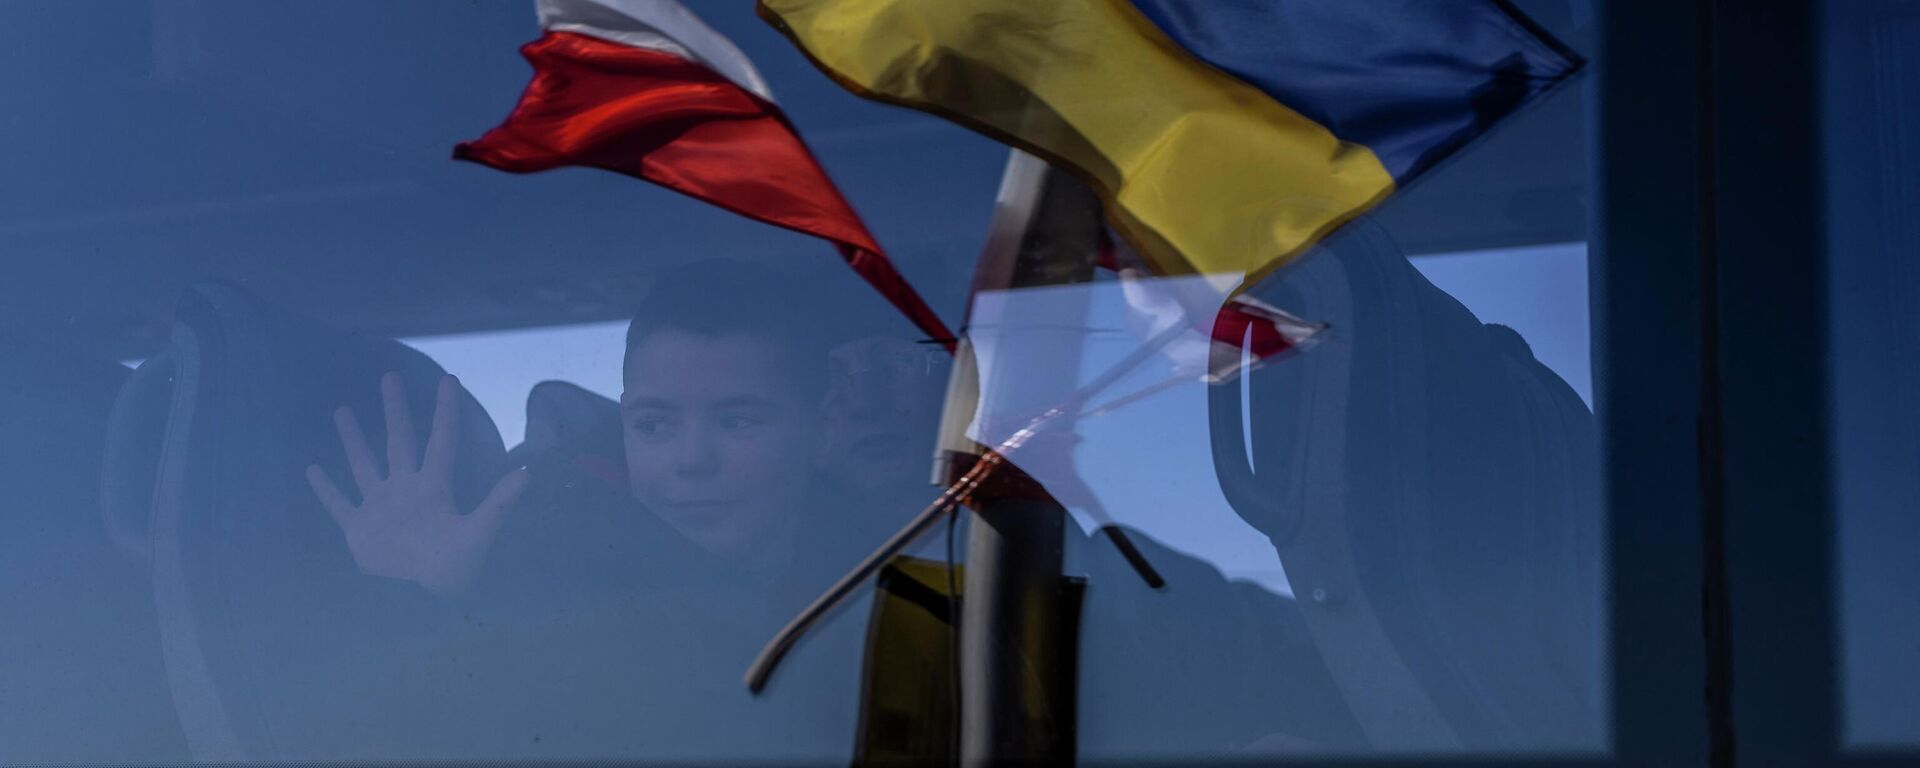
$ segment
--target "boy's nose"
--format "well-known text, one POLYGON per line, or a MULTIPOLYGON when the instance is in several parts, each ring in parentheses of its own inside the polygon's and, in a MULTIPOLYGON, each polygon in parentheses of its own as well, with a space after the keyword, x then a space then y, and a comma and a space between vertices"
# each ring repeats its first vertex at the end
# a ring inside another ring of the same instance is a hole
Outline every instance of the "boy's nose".
POLYGON ((713 474, 719 467, 719 458, 715 441, 709 430, 697 428, 692 430, 686 435, 674 457, 674 469, 680 476, 704 476, 713 474))

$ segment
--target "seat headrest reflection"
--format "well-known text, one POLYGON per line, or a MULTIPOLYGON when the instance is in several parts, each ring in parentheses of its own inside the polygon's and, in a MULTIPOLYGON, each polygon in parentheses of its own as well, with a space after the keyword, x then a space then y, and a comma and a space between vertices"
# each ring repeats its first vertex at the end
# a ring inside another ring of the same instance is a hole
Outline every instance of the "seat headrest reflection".
MULTIPOLYGON (((1240 415, 1238 386, 1212 392, 1214 447, 1224 489, 1242 517, 1273 539, 1296 591, 1330 604, 1361 599, 1380 625, 1386 641, 1461 743, 1484 746, 1599 744, 1599 527, 1592 415, 1564 380, 1537 360, 1511 329, 1487 325, 1421 275, 1377 225, 1361 222, 1340 232, 1282 276, 1289 307, 1331 324, 1330 339, 1306 354, 1251 374, 1246 415, 1240 415), (1242 420, 1255 425, 1249 450, 1242 447, 1242 420), (1327 555, 1350 551, 1350 561, 1327 555)), ((1355 648, 1335 639, 1335 620, 1308 624, 1329 633, 1322 646, 1355 648)), ((1354 659, 1353 668, 1381 668, 1377 660, 1354 659)))
MULTIPOLYGON (((408 725, 418 703, 367 696, 429 648, 449 618, 413 586, 360 577, 335 527, 304 484, 302 468, 314 462, 345 477, 346 469, 330 416, 342 404, 360 413, 380 413, 380 379, 388 370, 402 374, 407 400, 416 413, 431 414, 442 369, 426 356, 393 340, 354 333, 281 309, 232 285, 196 284, 182 299, 163 359, 170 360, 171 376, 138 377, 122 397, 116 427, 132 440, 151 441, 160 423, 158 449, 127 445, 129 460, 118 462, 106 484, 132 485, 152 476, 147 536, 154 563, 154 589, 177 710, 196 758, 233 759, 337 755, 342 743, 364 743, 370 754, 404 754, 437 731, 408 725), (355 709, 375 700, 383 716, 355 709)), ((454 493, 470 507, 503 472, 505 453, 497 430, 478 402, 463 394, 454 493)), ((384 426, 376 420, 365 424, 370 445, 385 446, 384 426)), ((415 422, 417 444, 425 442, 426 419, 415 422)))

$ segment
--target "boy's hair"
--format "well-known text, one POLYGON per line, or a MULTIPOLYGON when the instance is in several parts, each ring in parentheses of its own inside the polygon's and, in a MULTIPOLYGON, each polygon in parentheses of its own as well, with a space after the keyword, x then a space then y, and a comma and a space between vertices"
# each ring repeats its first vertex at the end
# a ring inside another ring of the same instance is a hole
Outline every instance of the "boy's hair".
POLYGON ((622 378, 631 373, 632 350, 656 330, 678 330, 708 337, 739 335, 767 340, 781 351, 783 367, 793 372, 795 382, 811 394, 823 393, 827 384, 827 352, 831 342, 824 328, 827 318, 814 285, 782 270, 730 260, 702 260, 667 271, 655 282, 631 319, 627 334, 622 378))

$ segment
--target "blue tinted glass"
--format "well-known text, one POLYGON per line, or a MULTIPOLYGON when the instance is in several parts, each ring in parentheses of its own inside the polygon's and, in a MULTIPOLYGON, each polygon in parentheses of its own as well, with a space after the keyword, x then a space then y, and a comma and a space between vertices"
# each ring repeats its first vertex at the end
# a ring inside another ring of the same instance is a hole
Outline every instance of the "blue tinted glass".
MULTIPOLYGON (((507 118, 531 73, 518 48, 542 35, 531 2, 260 3, 237 0, 0 4, 0 168, 1 430, 15 439, 0 455, 0 763, 424 760, 828 763, 951 756, 994 678, 1040 693, 988 709, 1090 761, 1252 759, 1292 756, 1603 754, 1610 748, 1602 535, 1589 348, 1584 84, 1557 88, 1246 294, 1273 314, 1217 339, 1210 321, 1241 274, 1153 275, 1093 266, 1131 253, 1073 178, 937 116, 863 100, 834 82, 745 4, 689 3, 711 29, 662 48, 646 29, 598 39, 713 65, 682 98, 751 89, 711 40, 731 40, 902 276, 965 341, 958 361, 861 279, 828 241, 750 219, 629 176, 585 167, 515 175, 449 156, 507 118), (779 630, 939 496, 982 446, 1003 445, 1008 466, 968 498, 977 508, 1036 511, 1059 526, 1021 557, 1049 563, 1050 609, 984 644, 967 638, 969 616, 1029 595, 976 593, 993 561, 979 517, 940 520, 800 638, 757 694, 742 677, 779 630), (1072 262, 1075 277, 1014 278, 1038 253, 1072 262), (1002 679, 965 658, 996 659, 1015 672, 1002 679), (1298 349, 1258 351, 1292 328, 1298 349)), ((586 163, 705 162, 755 182, 788 178, 725 133, 772 108, 736 92, 728 120, 659 129, 656 142, 717 141, 723 152, 680 154, 651 145, 586 163)), ((1541 0, 1522 9, 1576 49, 1591 35, 1583 4, 1541 0)))
POLYGON ((1920 241, 1920 182, 1920 145, 1914 140, 1920 119, 1920 13, 1907 4, 1878 2, 1834 5, 1828 12, 1825 36, 1825 118, 1829 223, 1834 469, 1837 492, 1839 620, 1843 669, 1843 724, 1846 743, 1857 748, 1911 747, 1920 743, 1920 693, 1910 683, 1920 675, 1920 604, 1912 599, 1920 579, 1909 544, 1920 534, 1920 481, 1913 470, 1913 458, 1920 450, 1920 417, 1910 392, 1919 380, 1920 323, 1911 298, 1920 281, 1912 256, 1920 241))

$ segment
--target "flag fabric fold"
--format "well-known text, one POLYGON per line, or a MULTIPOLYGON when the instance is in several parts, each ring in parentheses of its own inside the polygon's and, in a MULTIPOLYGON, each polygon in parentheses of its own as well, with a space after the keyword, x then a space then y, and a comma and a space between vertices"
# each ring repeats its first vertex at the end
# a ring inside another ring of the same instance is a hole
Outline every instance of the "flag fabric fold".
POLYGON ((1567 77, 1581 65, 1581 58, 1535 25, 1508 3, 1495 0, 1349 0, 1345 2, 1274 2, 1270 0, 1130 0, 1154 26, 1191 55, 1243 81, 1333 132, 1344 141, 1368 147, 1401 186, 1487 131, 1491 125, 1567 77))
POLYGON ((1348 0, 1336 3, 1297 3, 1266 0, 1045 0, 760 0, 760 13, 839 83, 869 98, 932 112, 1047 159, 1080 175, 1101 195, 1112 224, 1160 274, 1240 272, 1254 283, 1577 70, 1580 60, 1497 0, 1348 0))
POLYGON ((640 178, 750 218, 831 241, 849 265, 925 334, 950 346, 954 335, 899 273, 790 124, 753 64, 731 43, 673 0, 539 0, 536 7, 545 34, 522 48, 535 76, 506 120, 477 140, 456 145, 453 156, 508 172, 529 173, 567 166, 595 167, 640 178))

